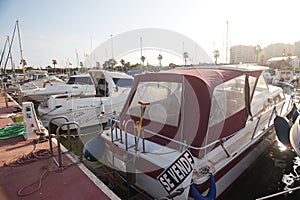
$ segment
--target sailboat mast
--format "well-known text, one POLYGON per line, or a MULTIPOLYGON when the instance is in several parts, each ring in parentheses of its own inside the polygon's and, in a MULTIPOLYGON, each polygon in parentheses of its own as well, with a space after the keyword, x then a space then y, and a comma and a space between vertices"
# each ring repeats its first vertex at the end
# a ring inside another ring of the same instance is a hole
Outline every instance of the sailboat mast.
MULTIPOLYGON (((15 67, 13 62, 12 53, 11 54, 10 52, 9 57, 11 64, 13 75, 15 75, 15 67)), ((10 45, 9 40, 9 36, 7 36, 8 45, 9 43, 10 45)), ((11 46, 8 48, 13 48, 11 46)))
POLYGON ((226 21, 226 64, 228 64, 228 21, 226 21))
POLYGON ((17 19, 16 23, 18 34, 19 45, 21 58, 21 63, 23 72, 24 80, 25 78, 25 65, 24 67, 25 63, 23 57, 23 55, 21 43, 21 39, 19 27, 19 23, 17 19))
POLYGON ((5 77, 6 74, 6 69, 7 63, 11 53, 11 50, 13 42, 16 29, 17 25, 16 23, 13 31, 13 33, 12 38, 10 43, 9 46, 9 50, 4 66, 4 68, 3 73, 5 77))
POLYGON ((6 49, 6 47, 9 42, 6 38, 3 50, 1 54, 0 65, 2 71, 2 63, 6 49))

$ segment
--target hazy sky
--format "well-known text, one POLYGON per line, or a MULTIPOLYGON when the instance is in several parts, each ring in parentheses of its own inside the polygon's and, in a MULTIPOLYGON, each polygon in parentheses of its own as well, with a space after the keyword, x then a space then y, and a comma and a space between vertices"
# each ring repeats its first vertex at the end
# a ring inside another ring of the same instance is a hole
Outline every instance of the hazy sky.
MULTIPOLYGON (((56 59, 59 65, 68 60, 72 63, 76 63, 76 56, 75 51, 77 50, 80 62, 84 59, 84 53, 88 53, 106 40, 110 40, 110 35, 115 35, 135 29, 146 28, 158 28, 171 30, 183 34, 196 42, 211 56, 214 49, 219 49, 221 62, 225 57, 226 35, 226 20, 229 25, 229 45, 254 45, 259 44, 264 47, 272 43, 293 43, 300 40, 299 11, 300 2, 295 0, 278 1, 258 0, 245 1, 239 0, 113 0, 0 0, 0 48, 2 52, 7 35, 12 36, 15 21, 19 19, 22 42, 23 55, 28 64, 35 67, 51 65, 52 59, 56 59)), ((18 65, 20 58, 17 40, 17 36, 13 48, 13 58, 18 65)))

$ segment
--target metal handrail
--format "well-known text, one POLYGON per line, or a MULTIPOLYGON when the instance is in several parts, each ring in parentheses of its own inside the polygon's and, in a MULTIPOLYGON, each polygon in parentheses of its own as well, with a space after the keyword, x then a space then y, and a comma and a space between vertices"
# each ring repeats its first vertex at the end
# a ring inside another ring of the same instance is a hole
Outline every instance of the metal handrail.
MULTIPOLYGON (((72 122, 67 122, 58 126, 58 128, 56 130, 56 137, 58 145, 58 166, 61 167, 62 167, 61 149, 60 146, 60 137, 59 133, 60 129, 64 126, 68 126, 68 129, 70 125, 74 125, 76 126, 77 134, 80 135, 80 127, 78 123, 74 121, 70 121, 72 122)), ((79 152, 80 154, 79 153, 80 161, 82 161, 83 160, 82 145, 78 136, 78 140, 79 150, 80 148, 79 152)), ((70 132, 68 132, 68 138, 70 138, 70 132)))
MULTIPOLYGON (((67 123, 68 121, 69 123, 69 119, 65 116, 56 116, 58 117, 54 117, 49 121, 48 125, 48 129, 49 133, 51 131, 51 127, 52 121, 56 120, 57 119, 65 119, 67 123)), ((49 135, 49 139, 50 153, 53 158, 53 152, 52 139, 52 135, 51 132, 49 135)), ((70 130, 68 125, 68 135, 70 134, 70 130)), ((69 138, 68 141, 69 142, 70 142, 69 138)), ((69 148, 70 150, 70 145, 69 148)))

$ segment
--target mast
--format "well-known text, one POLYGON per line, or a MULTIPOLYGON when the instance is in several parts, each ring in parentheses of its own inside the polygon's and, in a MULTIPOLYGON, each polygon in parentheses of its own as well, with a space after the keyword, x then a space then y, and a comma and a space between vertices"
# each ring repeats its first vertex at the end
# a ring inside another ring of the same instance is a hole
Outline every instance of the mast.
POLYGON ((19 23, 17 19, 16 23, 18 34, 19 45, 21 58, 21 63, 23 72, 24 80, 25 78, 25 61, 24 63, 22 48, 21 43, 21 39, 19 27, 19 23))
POLYGON ((228 64, 228 19, 226 22, 226 64, 228 64))
POLYGON ((3 50, 1 54, 0 64, 0 68, 1 70, 0 71, 2 72, 2 63, 4 56, 7 44, 10 42, 6 39, 5 42, 3 50))
MULTIPOLYGON (((12 52, 11 54, 10 52, 9 57, 11 64, 13 74, 15 77, 15 68, 12 57, 12 52)), ((9 45, 9 36, 7 36, 7 39, 9 45)), ((10 47, 11 49, 11 46, 10 47)))
POLYGON ((11 41, 9 45, 9 51, 5 62, 3 71, 4 77, 6 74, 6 69, 7 63, 11 53, 12 44, 14 39, 15 31, 16 31, 17 23, 16 23, 14 28, 12 37, 11 41))

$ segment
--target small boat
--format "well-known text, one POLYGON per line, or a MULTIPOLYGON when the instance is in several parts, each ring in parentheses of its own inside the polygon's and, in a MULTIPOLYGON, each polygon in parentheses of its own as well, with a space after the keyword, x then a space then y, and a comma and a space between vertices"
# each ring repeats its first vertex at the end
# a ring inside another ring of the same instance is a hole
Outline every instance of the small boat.
POLYGON ((40 103, 48 97, 52 95, 62 94, 81 95, 91 94, 95 94, 95 89, 89 74, 78 74, 80 75, 75 75, 71 76, 67 82, 67 83, 63 82, 61 79, 55 78, 43 80, 42 84, 44 84, 40 87, 37 86, 37 87, 33 89, 21 89, 21 92, 23 100, 32 101, 40 103), (58 79, 61 84, 55 84, 58 79))
POLYGON ((243 65, 216 66, 184 67, 157 73, 139 75, 135 77, 133 85, 119 117, 109 130, 104 130, 101 134, 85 145, 86 150, 85 155, 94 159, 105 155, 107 165, 120 171, 129 178, 129 182, 140 188, 156 199, 172 198, 177 199, 186 199, 190 196, 196 199, 214 199, 221 196, 253 163, 275 140, 276 135, 270 131, 273 126, 273 121, 276 116, 285 116, 292 108, 293 96, 285 94, 280 87, 267 84, 262 74, 267 67, 243 65), (105 143, 105 146, 93 145, 105 143), (92 157, 91 152, 97 154, 92 157), (89 147, 90 143, 94 148, 89 147))
MULTIPOLYGON (((85 95, 81 94, 70 94, 52 95, 39 105, 38 110, 39 116, 46 126, 52 118, 56 118, 60 116, 66 116, 69 120, 78 122, 81 128, 100 124, 100 114, 102 117, 111 115, 120 112, 124 104, 133 82, 133 77, 121 72, 113 72, 102 70, 90 70, 89 73, 93 83, 95 94, 89 94, 85 95)), ((65 119, 55 119, 52 123, 58 126, 65 123, 65 119)), ((106 122, 109 119, 106 118, 102 120, 106 122)))

